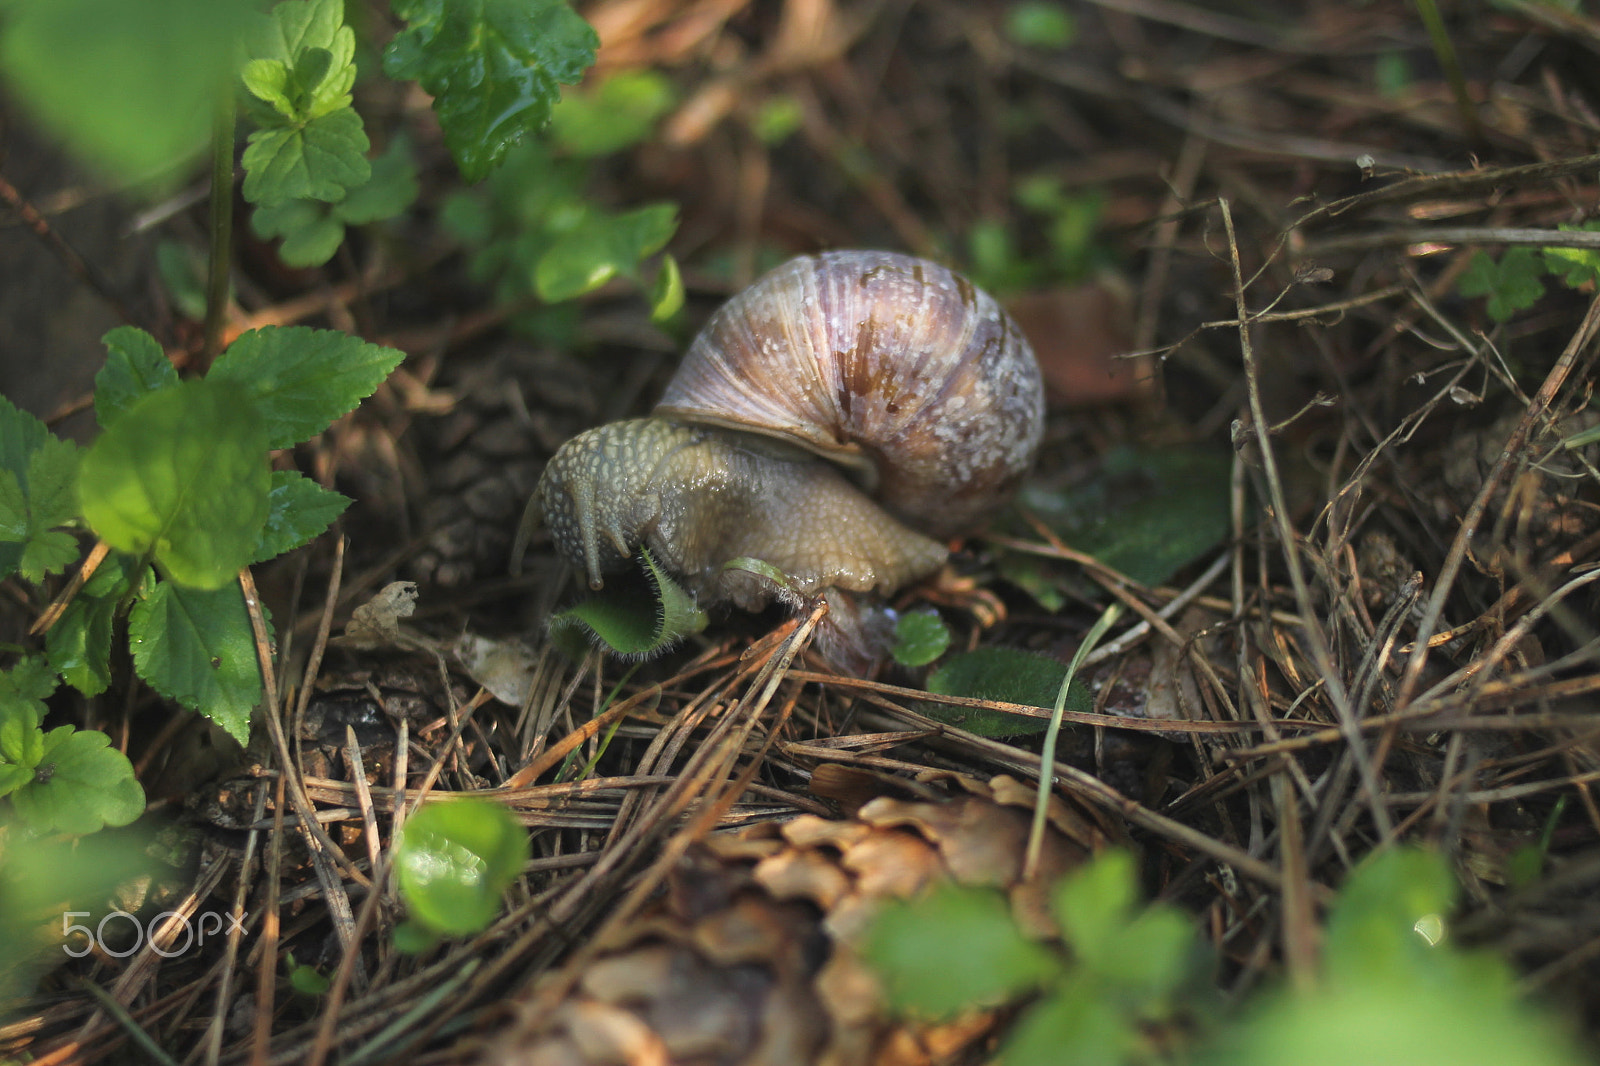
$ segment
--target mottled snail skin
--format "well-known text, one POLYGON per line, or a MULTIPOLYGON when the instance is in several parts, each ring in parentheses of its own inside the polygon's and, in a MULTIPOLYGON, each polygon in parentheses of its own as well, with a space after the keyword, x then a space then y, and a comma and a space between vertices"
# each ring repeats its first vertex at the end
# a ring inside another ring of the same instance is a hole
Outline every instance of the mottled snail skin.
POLYGON ((603 425, 570 440, 551 462, 536 492, 553 540, 583 569, 592 588, 600 588, 605 573, 622 569, 639 544, 647 548, 658 563, 681 577, 702 602, 730 601, 747 610, 761 609, 775 592, 768 583, 742 570, 724 570, 723 563, 741 557, 757 557, 787 574, 793 591, 810 596, 829 588, 888 593, 938 567, 948 554, 943 545, 899 523, 832 467, 801 451, 756 438, 654 418, 603 425))
POLYGON ((789 575, 792 589, 806 596, 837 590, 888 593, 937 569, 948 553, 939 539, 968 530, 1005 503, 1031 462, 1042 432, 1043 390, 1035 358, 1014 322, 987 294, 938 264, 895 253, 846 251, 794 259, 773 271, 723 305, 694 342, 651 418, 606 425, 569 440, 548 464, 534 499, 559 551, 597 588, 643 545, 705 602, 726 601, 757 610, 777 592, 770 583, 722 565, 741 556, 757 557, 789 575))

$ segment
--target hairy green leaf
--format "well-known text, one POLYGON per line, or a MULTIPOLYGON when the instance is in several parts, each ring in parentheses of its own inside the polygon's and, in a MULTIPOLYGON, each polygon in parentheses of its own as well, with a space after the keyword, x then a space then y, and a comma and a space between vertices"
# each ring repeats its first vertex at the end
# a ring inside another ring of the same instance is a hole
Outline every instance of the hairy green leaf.
POLYGON ((645 658, 660 654, 688 635, 704 630, 707 615, 696 606, 693 597, 660 568, 647 551, 641 551, 641 573, 645 581, 609 578, 606 588, 550 618, 550 637, 573 658, 580 657, 591 635, 612 651, 624 657, 645 658))
POLYGON ((450 150, 467 181, 480 181, 498 164, 512 145, 545 124, 563 84, 576 84, 593 60, 599 38, 564 0, 392 0, 391 10, 408 24, 389 44, 384 56, 384 69, 391 77, 416 80, 431 95, 450 150))
POLYGON ((1230 456, 1196 447, 1143 451, 1117 447, 1104 456, 1099 473, 1087 483, 1061 494, 1029 489, 1026 504, 1050 522, 1071 546, 1145 585, 1160 583, 1222 541, 1229 527, 1230 456))
MULTIPOLYGON (((1067 671, 1067 664, 1048 657, 1012 648, 983 647, 953 657, 926 679, 929 692, 1049 708, 1053 708, 1067 671)), ((919 708, 926 716, 983 736, 1021 736, 1045 731, 1049 718, 1019 715, 983 709, 926 703, 919 708)), ((1066 709, 1086 713, 1093 710, 1093 700, 1080 680, 1074 680, 1069 690, 1066 709)))
POLYGON ((172 580, 201 588, 218 588, 230 582, 237 570, 251 560, 266 515, 269 474, 266 459, 267 440, 261 417, 247 392, 232 383, 208 379, 182 382, 152 393, 132 404, 89 448, 80 465, 79 490, 82 513, 95 532, 115 548, 137 556, 151 555, 172 580))
POLYGON ((242 593, 237 586, 208 590, 186 588, 160 581, 135 604, 129 620, 129 640, 138 674, 158 692, 213 719, 242 745, 248 742, 251 710, 261 697, 262 683, 252 630, 242 593))

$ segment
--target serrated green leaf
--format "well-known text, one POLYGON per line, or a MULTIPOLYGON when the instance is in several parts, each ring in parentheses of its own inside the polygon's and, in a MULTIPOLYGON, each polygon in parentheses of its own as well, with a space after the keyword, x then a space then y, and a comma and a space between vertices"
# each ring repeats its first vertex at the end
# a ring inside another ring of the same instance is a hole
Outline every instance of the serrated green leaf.
POLYGON ((891 901, 872 921, 863 941, 863 954, 882 979, 889 1002, 896 1009, 942 1018, 968 1007, 988 1005, 1048 983, 1060 970, 1060 959, 1021 935, 1004 898, 997 891, 946 884, 913 901, 891 901))
POLYGON ((270 59, 254 59, 246 64, 241 75, 241 79, 247 90, 257 99, 269 105, 276 115, 292 122, 297 116, 297 109, 290 95, 291 81, 290 67, 284 62, 270 59))
POLYGON ((364 225, 397 216, 414 202, 419 191, 417 170, 409 138, 397 134, 384 153, 371 160, 371 177, 366 183, 350 191, 344 200, 332 206, 333 215, 348 225, 364 225))
POLYGON ((22 768, 29 776, 42 755, 44 735, 40 726, 46 712, 43 703, 38 700, 9 695, 0 700, 0 765, 22 768))
POLYGON ((460 799, 426 805, 405 822, 395 846, 394 860, 398 886, 414 918, 431 929, 449 935, 469 935, 484 929, 500 911, 503 893, 517 877, 530 856, 528 834, 505 807, 486 800, 460 799))
POLYGON ((27 474, 32 456, 52 435, 44 424, 32 415, 12 405, 4 396, 0 396, 0 469, 10 470, 17 478, 23 494, 28 491, 27 474))
POLYGON ((35 445, 26 459, 25 476, 19 477, 10 469, 0 468, 0 541, 19 545, 21 549, 7 554, 4 560, 7 567, 18 569, 27 581, 38 582, 48 573, 59 572, 77 559, 77 542, 69 533, 51 528, 72 520, 76 515, 75 483, 79 456, 75 445, 47 433, 32 440, 35 445))
POLYGON ((1517 312, 1532 305, 1543 295, 1541 261, 1532 248, 1516 247, 1505 251, 1498 262, 1480 250, 1458 280, 1458 289, 1463 296, 1487 296, 1486 309, 1495 322, 1505 322, 1517 312))
POLYGON ((931 663, 948 649, 951 639, 950 630, 936 612, 928 611, 903 614, 896 620, 895 631, 896 644, 891 651, 894 660, 904 666, 917 667, 931 663))
POLYGON ((408 24, 385 49, 384 70, 390 77, 416 80, 431 95, 451 153, 468 181, 479 181, 499 163, 512 145, 544 125, 563 84, 576 84, 593 60, 599 38, 564 0, 392 0, 391 9, 408 24))
POLYGON ((282 238, 277 257, 286 265, 299 268, 319 266, 331 259, 345 238, 345 226, 332 213, 330 206, 314 200, 294 200, 271 206, 257 206, 251 214, 251 229, 262 239, 282 238))
POLYGON ((216 361, 206 381, 235 384, 246 390, 265 423, 268 448, 286 448, 316 435, 371 394, 404 358, 404 352, 365 342, 343 332, 302 327, 270 327, 243 333, 216 361))
MULTIPOLYGON (((1055 659, 1012 648, 983 647, 953 657, 927 678, 927 690, 933 693, 994 700, 1053 709, 1068 667, 1055 659)), ((1022 736, 1045 731, 1049 719, 981 709, 926 703, 919 708, 924 715, 983 736, 1022 736)), ((1085 713, 1093 711, 1092 698, 1080 680, 1075 680, 1069 690, 1065 709, 1085 713)))
POLYGON ((335 202, 370 178, 370 165, 365 156, 370 144, 358 113, 346 107, 287 128, 260 128, 251 134, 241 160, 247 172, 242 190, 248 201, 270 207, 294 199, 312 199, 335 202))
MULTIPOLYGON (((356 72, 353 61, 355 48, 354 31, 344 24, 344 0, 280 0, 267 15, 259 17, 250 39, 252 56, 276 64, 282 73, 269 76, 264 83, 268 89, 284 97, 292 109, 285 114, 296 122, 320 117, 348 106, 356 72)), ((255 64, 246 66, 247 77, 255 64)))
POLYGON ((43 749, 31 782, 14 792, 10 797, 17 814, 34 828, 76 834, 94 833, 107 826, 128 825, 145 811, 145 796, 126 755, 109 746, 110 739, 105 733, 93 730, 80 731, 69 725, 53 729, 45 736, 43 749))
POLYGON ((152 555, 171 579, 200 588, 220 588, 252 557, 266 515, 269 473, 266 461, 266 431, 249 394, 230 382, 207 380, 180 382, 136 401, 94 442, 82 459, 79 480, 80 506, 89 525, 114 548, 137 556, 152 555))
POLYGON ((253 635, 242 594, 236 586, 209 590, 185 588, 162 581, 135 604, 129 620, 129 640, 137 673, 157 692, 203 714, 217 722, 242 745, 248 743, 251 711, 261 697, 262 683, 253 635))
POLYGON ((106 363, 95 376, 94 406, 97 420, 102 428, 107 428, 131 405, 148 394, 178 382, 177 372, 157 341, 146 332, 131 326, 123 326, 110 331, 101 338, 108 351, 106 363))
POLYGON ((551 110, 550 135, 566 151, 584 159, 613 153, 643 140, 651 134, 657 120, 673 106, 674 94, 671 83, 664 75, 649 69, 621 70, 591 90, 565 93, 551 110))
MULTIPOLYGON (((1600 251, 1586 248, 1547 247, 1541 252, 1546 268, 1561 279, 1568 288, 1579 288, 1585 285, 1600 282, 1600 251)), ((1594 220, 1579 226, 1563 224, 1559 228, 1564 231, 1589 232, 1600 232, 1600 220, 1594 220)))
POLYGON ((122 178, 142 179, 170 170, 192 158, 205 143, 216 105, 226 99, 238 62, 237 46, 254 5, 250 0, 169 0, 129 3, 124 0, 39 0, 8 5, 0 44, 0 65, 18 100, 87 161, 122 178))
POLYGON ((10 670, 0 672, 0 699, 18 699, 35 703, 38 714, 42 717, 44 710, 42 701, 54 693, 59 683, 54 671, 44 657, 35 655, 22 657, 10 670))
POLYGON ((676 205, 665 203, 651 205, 618 215, 591 211, 577 227, 561 236, 539 260, 535 273, 536 290, 542 299, 552 302, 570 299, 599 287, 618 275, 635 276, 640 261, 663 248, 676 229, 676 205))
POLYGON ((273 471, 268 513, 253 562, 260 563, 297 548, 320 536, 328 527, 352 502, 349 498, 324 488, 295 471, 273 471))
POLYGON ((68 605, 62 616, 46 635, 46 650, 50 666, 69 684, 87 696, 97 695, 108 687, 111 678, 110 657, 116 611, 121 600, 132 588, 131 562, 125 556, 113 555, 107 559, 68 605))
POLYGON ((1030 486, 1025 492, 1026 505, 1047 520, 1071 546, 1144 584, 1159 584, 1223 540, 1229 529, 1230 456, 1201 448, 1142 450, 1117 447, 1106 454, 1094 479, 1065 493, 1046 492, 1030 486))

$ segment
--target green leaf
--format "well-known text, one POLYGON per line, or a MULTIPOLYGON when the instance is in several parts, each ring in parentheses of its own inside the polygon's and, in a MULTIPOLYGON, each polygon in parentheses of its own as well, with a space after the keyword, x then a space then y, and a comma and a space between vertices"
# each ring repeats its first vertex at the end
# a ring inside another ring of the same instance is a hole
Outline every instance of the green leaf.
POLYGON ((1060 4, 1044 0, 1025 0, 1012 5, 1005 15, 1005 35, 1014 43, 1037 48, 1062 48, 1072 43, 1076 35, 1076 27, 1070 12, 1060 4))
POLYGON ((1134 858, 1128 851, 1112 850, 1101 855, 1063 881, 1055 891, 1054 912, 1063 932, 1063 938, 1084 966, 1099 972, 1113 964, 1139 896, 1134 858))
POLYGON ((505 807, 486 800, 460 799, 425 805, 407 820, 395 845, 394 860, 399 888, 413 917, 427 927, 447 935, 470 935, 483 929, 499 914, 503 893, 519 875, 531 852, 527 833, 505 807))
POLYGON ((262 239, 283 238, 278 250, 279 259, 286 265, 300 268, 318 266, 331 259, 344 239, 345 227, 333 214, 328 205, 316 200, 291 200, 272 206, 259 205, 252 211, 250 223, 252 231, 262 239))
POLYGON ((246 170, 243 192, 248 201, 270 207, 293 199, 342 200, 348 191, 369 180, 371 170, 365 154, 371 146, 358 115, 351 109, 342 109, 310 120, 300 126, 258 129, 251 134, 241 160, 246 170))
POLYGON ((92 528, 114 548, 138 556, 152 555, 172 580, 200 588, 218 588, 227 584, 252 557, 266 515, 269 479, 263 423, 246 391, 230 383, 209 379, 183 382, 155 392, 132 404, 89 448, 81 463, 79 491, 82 513, 92 528))
MULTIPOLYGON (((0 700, 0 765, 24 770, 23 779, 30 778, 42 755, 44 736, 40 726, 46 711, 44 705, 36 700, 8 696, 0 700)), ((9 788, 16 788, 23 780, 17 780, 9 788)))
POLYGON ((228 98, 229 82, 237 70, 239 41, 254 5, 252 0, 168 0, 130 3, 125 0, 33 0, 6 4, 3 34, 0 38, 0 66, 17 99, 76 152, 96 166, 122 178, 144 179, 184 164, 204 146, 216 106, 228 98))
POLYGON ((1040 607, 1052 613, 1062 610, 1068 602, 1063 590, 1063 576, 1059 566, 1051 561, 1034 555, 1008 551, 998 559, 998 573, 1005 580, 1026 592, 1040 607))
POLYGON ((672 580, 653 560, 647 551, 641 551, 641 573, 645 581, 609 580, 604 590, 553 616, 549 622, 551 638, 573 658, 580 658, 590 635, 623 657, 646 658, 662 653, 688 635, 702 631, 708 621, 704 612, 698 609, 692 596, 672 580))
POLYGON ((1230 456, 1200 448, 1140 451, 1117 447, 1106 454, 1096 477, 1066 493, 1049 493, 1030 488, 1026 493, 1026 504, 1050 523, 1072 547, 1091 555, 1104 564, 1144 584, 1160 584, 1224 539, 1229 527, 1230 456))
POLYGON ((267 15, 259 16, 250 39, 251 62, 245 65, 242 77, 251 94, 271 106, 273 114, 257 113, 261 125, 299 125, 349 107, 356 74, 354 30, 344 25, 344 0, 280 0, 267 15))
POLYGON ((159 693, 216 721, 242 745, 248 743, 251 711, 261 696, 262 684, 255 644, 242 593, 237 586, 208 590, 186 588, 162 581, 136 602, 129 619, 129 640, 137 673, 159 693))
POLYGON ((1398 975, 1425 974, 1444 950, 1447 941, 1425 934, 1428 920, 1439 924, 1453 912, 1457 893, 1456 882, 1443 858, 1428 850, 1394 847, 1375 854, 1353 870, 1329 916, 1324 962, 1331 979, 1358 981, 1374 971, 1398 975))
POLYGON ((579 157, 591 158, 612 153, 642 141, 650 135, 658 119, 674 105, 674 94, 670 80, 650 68, 619 71, 591 90, 566 93, 553 108, 550 117, 551 136, 563 149, 579 157))
POLYGON ((9 671, 0 671, 0 699, 18 699, 35 703, 40 717, 44 712, 42 702, 55 692, 58 682, 55 672, 44 658, 39 656, 24 656, 9 671))
POLYGON ((1136 1022, 1121 1011, 1110 1009, 1104 990, 1094 986, 1092 981, 1080 978, 1066 982, 1063 987, 1028 1010, 1002 1048, 998 1059, 1002 1066, 1061 1066, 1068 1063, 1089 1066, 1117 1066, 1145 1061, 1133 1054, 1139 1043, 1139 1031, 1136 1022))
MULTIPOLYGON (((1565 285, 1574 289, 1600 282, 1600 251, 1584 248, 1547 247, 1541 251, 1544 263, 1549 272, 1558 276, 1565 285)), ((1564 231, 1591 232, 1600 232, 1600 220, 1593 220, 1580 226, 1561 224, 1560 229, 1564 231)))
POLYGON ((1486 252, 1478 252, 1458 281, 1459 292, 1465 297, 1488 296, 1486 308, 1493 321, 1504 322, 1517 312, 1532 305, 1544 294, 1540 261, 1534 249, 1518 247, 1506 250, 1497 264, 1486 252))
POLYGON ((59 572, 78 559, 78 543, 69 533, 51 528, 71 521, 76 515, 75 485, 79 459, 77 446, 47 433, 28 457, 25 478, 20 478, 10 469, 0 469, 0 542, 20 544, 22 550, 6 560, 28 580, 37 583, 48 573, 59 572))
POLYGON ((370 395, 405 357, 401 351, 364 342, 346 333, 300 327, 270 327, 244 333, 217 359, 206 381, 234 383, 245 389, 266 423, 267 446, 274 449, 288 447, 314 436, 370 395))
MULTIPOLYGON (((204 285, 205 268, 204 255, 198 250, 177 241, 163 239, 157 243, 156 252, 157 270, 162 283, 180 315, 194 321, 203 321, 206 307, 204 285)), ((96 392, 97 411, 100 392, 96 392)))
POLYGON ((80 731, 67 724, 46 733, 42 753, 36 764, 33 781, 10 795, 16 814, 36 828, 74 834, 94 833, 107 825, 127 825, 144 813, 146 799, 126 755, 109 746, 110 737, 97 730, 80 731))
POLYGON ((685 303, 685 291, 679 267, 675 258, 669 254, 662 257, 661 266, 650 292, 651 320, 658 323, 667 322, 679 313, 685 303))
POLYGON ((146 332, 131 326, 123 326, 110 331, 101 338, 108 351, 107 362, 96 375, 94 401, 96 416, 101 428, 107 428, 131 405, 148 394, 178 382, 177 372, 157 341, 146 332))
POLYGON ((251 562, 260 563, 302 546, 323 533, 352 501, 341 494, 327 490, 295 471, 273 471, 268 513, 262 532, 262 539, 251 562))
POLYGON ((364 225, 397 216, 415 201, 419 192, 418 175, 409 138, 396 134, 385 152, 371 161, 371 177, 366 183, 351 190, 343 200, 332 206, 332 213, 347 225, 364 225))
POLYGON ((416 80, 433 98, 446 143, 467 181, 479 181, 498 164, 512 145, 544 125, 559 94, 559 84, 576 84, 593 60, 599 38, 564 0, 392 0, 391 10, 408 24, 386 48, 383 65, 389 77, 416 80))
POLYGON ((1020 934, 1003 896, 993 891, 945 883, 915 901, 891 901, 872 921, 863 940, 863 955, 880 976, 893 1009, 944 1018, 968 1007, 989 1005, 1047 983, 1061 970, 1058 958, 1020 934))
POLYGON ((592 210, 579 225, 559 238, 539 260, 535 273, 536 290, 543 300, 554 302, 570 299, 596 289, 617 275, 634 276, 641 260, 663 248, 676 229, 676 205, 663 202, 614 216, 592 210))
MULTIPOLYGON (((927 678, 928 691, 939 694, 985 699, 1053 709, 1068 667, 1055 659, 1011 648, 985 647, 953 657, 927 678)), ((1026 735, 1045 731, 1049 719, 982 709, 925 703, 918 710, 929 717, 983 736, 1005 737, 1026 735)), ((1067 697, 1066 710, 1087 713, 1093 710, 1093 699, 1080 680, 1074 680, 1067 697)))
POLYGON ((116 553, 106 560, 68 605, 62 616, 46 635, 46 650, 50 665, 69 684, 87 696, 97 695, 108 687, 111 679, 110 657, 116 612, 121 600, 133 588, 131 559, 116 553))
POLYGON ((931 663, 946 651, 951 641, 950 630, 935 611, 902 614, 896 621, 895 630, 896 643, 891 652, 894 660, 904 666, 917 667, 931 663))
POLYGON ((286 265, 297 267, 319 266, 331 259, 344 239, 346 224, 366 224, 397 215, 412 203, 418 193, 417 174, 406 138, 396 136, 388 152, 372 161, 369 181, 349 191, 343 200, 329 205, 317 200, 292 200, 272 206, 256 206, 251 217, 251 228, 261 239, 283 238, 277 254, 286 265))

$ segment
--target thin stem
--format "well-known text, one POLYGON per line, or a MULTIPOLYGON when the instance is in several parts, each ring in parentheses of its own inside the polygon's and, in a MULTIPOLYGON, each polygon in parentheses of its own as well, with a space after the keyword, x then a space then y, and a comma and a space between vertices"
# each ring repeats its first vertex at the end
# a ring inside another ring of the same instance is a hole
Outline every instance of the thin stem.
POLYGON ((1434 53, 1448 81, 1466 133, 1480 150, 1487 147, 1487 141, 1474 104, 1469 94, 1467 84, 1455 49, 1435 0, 1415 0, 1418 13, 1427 30, 1434 53))
POLYGON ((221 350, 230 288, 230 279, 235 127, 235 110, 232 98, 224 94, 218 105, 214 121, 212 140, 212 171, 210 201, 210 257, 207 282, 202 365, 208 366, 221 350))

